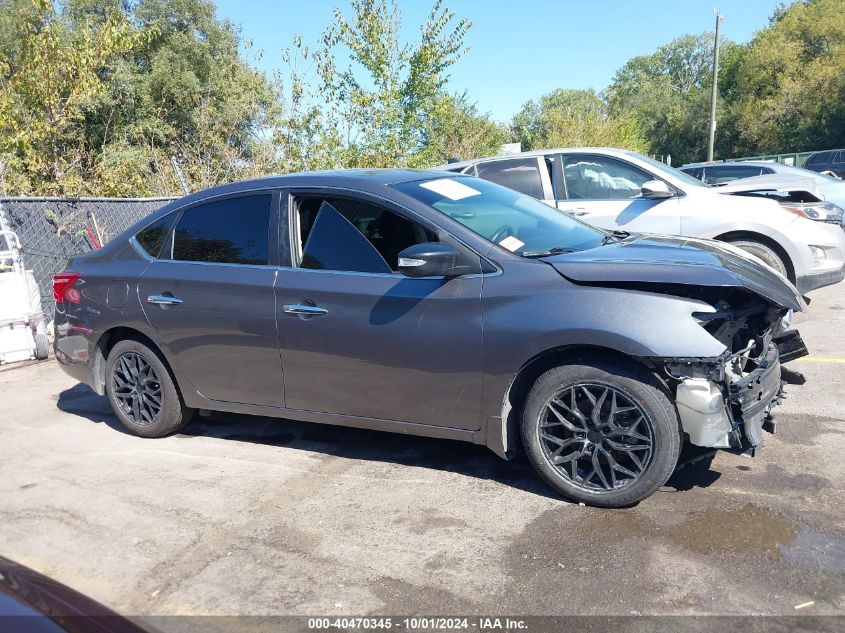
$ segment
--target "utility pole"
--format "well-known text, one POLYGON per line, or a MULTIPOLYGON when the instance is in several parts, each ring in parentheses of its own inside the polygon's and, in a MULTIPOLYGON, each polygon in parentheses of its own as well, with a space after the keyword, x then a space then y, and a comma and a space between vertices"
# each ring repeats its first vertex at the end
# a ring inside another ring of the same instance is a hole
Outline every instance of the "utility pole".
POLYGON ((719 58, 719 44, 720 26, 721 22, 724 18, 719 12, 718 7, 714 7, 714 12, 716 19, 713 58, 711 105, 709 128, 709 139, 707 161, 713 161, 714 157, 714 146, 716 123, 716 108, 718 89, 717 90, 719 58))

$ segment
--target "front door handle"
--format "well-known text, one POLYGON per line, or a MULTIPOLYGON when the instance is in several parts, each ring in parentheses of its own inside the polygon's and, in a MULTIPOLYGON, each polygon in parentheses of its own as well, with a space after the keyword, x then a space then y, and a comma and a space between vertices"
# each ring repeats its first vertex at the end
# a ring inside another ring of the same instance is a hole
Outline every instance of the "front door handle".
POLYGON ((575 209, 564 209, 563 212, 576 216, 581 216, 586 215, 590 212, 583 208, 577 208, 575 209))
POLYGON ((312 305, 302 304, 287 304, 283 306, 283 312, 287 314, 310 316, 317 316, 327 314, 328 309, 312 305))
POLYGON ((183 301, 180 299, 172 296, 162 295, 151 295, 147 297, 147 302, 151 304, 166 306, 171 306, 180 305, 183 301))

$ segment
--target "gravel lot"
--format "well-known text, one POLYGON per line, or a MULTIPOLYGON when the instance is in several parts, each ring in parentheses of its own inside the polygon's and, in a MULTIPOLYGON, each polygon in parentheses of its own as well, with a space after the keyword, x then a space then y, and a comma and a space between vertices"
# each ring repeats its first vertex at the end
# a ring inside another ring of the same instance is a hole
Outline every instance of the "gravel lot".
POLYGON ((845 284, 813 293, 811 310, 797 320, 812 357, 791 365, 807 374, 808 385, 794 388, 778 413, 779 429, 756 459, 720 454, 713 461, 680 470, 660 492, 632 509, 607 511, 564 502, 536 478, 524 459, 506 464, 484 448, 465 444, 245 416, 219 415, 195 421, 183 434, 160 440, 140 440, 121 431, 105 400, 65 376, 52 361, 0 370, 0 554, 31 566, 126 614, 491 614, 842 614, 845 609, 845 412, 845 284), (810 601, 815 604, 796 612, 794 606, 810 601))

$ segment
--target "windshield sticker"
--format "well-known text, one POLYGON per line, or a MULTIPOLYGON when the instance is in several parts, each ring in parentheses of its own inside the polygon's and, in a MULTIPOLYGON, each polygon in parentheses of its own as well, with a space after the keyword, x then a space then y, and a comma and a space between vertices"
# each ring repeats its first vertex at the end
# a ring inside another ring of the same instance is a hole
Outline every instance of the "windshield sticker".
POLYGON ((514 252, 525 245, 525 243, 513 236, 508 236, 499 242, 498 244, 511 252, 514 252))
POLYGON ((452 200, 457 201, 469 197, 480 195, 481 192, 454 179, 448 178, 422 182, 420 186, 452 200))

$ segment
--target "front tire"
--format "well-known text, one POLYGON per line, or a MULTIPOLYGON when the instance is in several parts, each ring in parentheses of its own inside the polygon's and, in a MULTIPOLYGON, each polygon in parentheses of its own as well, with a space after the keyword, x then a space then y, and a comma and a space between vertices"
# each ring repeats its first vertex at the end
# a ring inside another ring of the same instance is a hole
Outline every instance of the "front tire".
POLYGON ((129 432, 142 437, 157 438, 172 434, 187 424, 195 411, 186 407, 171 375, 158 353, 139 341, 129 339, 118 342, 109 353, 106 368, 106 392, 115 415, 129 432))
POLYGON ((636 364, 602 359, 579 359, 572 364, 556 367, 539 377, 529 393, 523 411, 521 431, 524 448, 532 465, 541 477, 557 491, 574 500, 599 507, 624 507, 646 498, 666 482, 676 467, 682 442, 682 438, 675 408, 652 374, 636 364))
POLYGON ((757 257, 789 280, 789 276, 786 264, 778 254, 773 249, 766 245, 753 240, 728 240, 729 243, 757 257))

